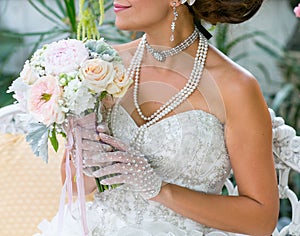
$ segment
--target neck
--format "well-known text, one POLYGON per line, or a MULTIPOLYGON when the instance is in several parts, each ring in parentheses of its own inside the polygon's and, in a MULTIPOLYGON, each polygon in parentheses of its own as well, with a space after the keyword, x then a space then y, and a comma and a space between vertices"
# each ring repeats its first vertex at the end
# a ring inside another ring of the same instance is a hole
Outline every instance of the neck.
POLYGON ((174 35, 174 41, 170 41, 172 16, 166 21, 156 26, 150 27, 144 30, 147 36, 147 40, 150 45, 156 45, 163 46, 171 48, 174 47, 182 42, 188 37, 191 35, 194 30, 194 26, 193 17, 188 11, 185 6, 179 6, 178 9, 179 16, 176 22, 176 25, 174 35))

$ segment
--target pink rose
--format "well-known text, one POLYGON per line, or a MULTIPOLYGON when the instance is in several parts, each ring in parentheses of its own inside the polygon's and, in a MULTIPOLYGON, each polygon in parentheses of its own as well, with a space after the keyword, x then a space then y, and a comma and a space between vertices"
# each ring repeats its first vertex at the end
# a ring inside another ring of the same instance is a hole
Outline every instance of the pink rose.
POLYGON ((23 69, 20 74, 20 76, 25 83, 29 85, 33 84, 39 77, 36 72, 32 69, 29 63, 29 61, 26 61, 24 65, 23 69))
POLYGON ((83 42, 73 39, 69 39, 67 40, 61 40, 57 42, 51 43, 47 48, 45 52, 45 70, 47 74, 59 75, 61 73, 66 73, 78 70, 79 66, 89 57, 88 51, 83 42))
POLYGON ((59 87, 57 79, 53 76, 44 76, 35 82, 32 86, 29 91, 28 108, 31 113, 36 120, 43 123, 48 126, 54 123, 61 124, 64 120, 64 115, 59 106, 59 101, 61 98, 62 93, 62 89, 59 87))
POLYGON ((296 17, 300 18, 300 2, 297 7, 294 8, 294 12, 296 16, 296 17))
POLYGON ((83 79, 83 83, 84 83, 86 87, 97 93, 107 90, 107 86, 113 81, 115 74, 115 72, 112 63, 103 60, 98 58, 94 59, 92 59, 85 61, 85 62, 80 70, 80 73, 83 79))

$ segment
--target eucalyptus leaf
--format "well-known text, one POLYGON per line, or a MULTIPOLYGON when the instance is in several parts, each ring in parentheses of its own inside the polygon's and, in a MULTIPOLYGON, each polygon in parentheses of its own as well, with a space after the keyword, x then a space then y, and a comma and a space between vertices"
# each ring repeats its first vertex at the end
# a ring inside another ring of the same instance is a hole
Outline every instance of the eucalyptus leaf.
POLYGON ((48 138, 49 128, 43 124, 41 123, 30 123, 28 126, 28 132, 26 136, 26 140, 32 148, 33 152, 36 156, 41 157, 47 164, 48 162, 48 138))

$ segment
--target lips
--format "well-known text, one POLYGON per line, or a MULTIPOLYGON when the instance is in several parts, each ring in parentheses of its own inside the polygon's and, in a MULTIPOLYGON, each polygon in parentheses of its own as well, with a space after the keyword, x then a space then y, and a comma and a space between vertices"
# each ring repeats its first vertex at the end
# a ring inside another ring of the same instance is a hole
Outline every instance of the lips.
POLYGON ((119 12, 127 9, 131 7, 130 6, 126 6, 119 4, 114 4, 114 10, 115 12, 119 12))

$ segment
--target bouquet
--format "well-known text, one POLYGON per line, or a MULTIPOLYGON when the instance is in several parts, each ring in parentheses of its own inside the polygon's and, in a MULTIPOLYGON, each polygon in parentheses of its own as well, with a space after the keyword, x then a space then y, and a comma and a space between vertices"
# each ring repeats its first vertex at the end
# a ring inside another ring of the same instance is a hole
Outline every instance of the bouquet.
MULTIPOLYGON (((92 125, 91 132, 96 132, 96 122, 102 122, 107 115, 107 109, 101 109, 103 99, 108 97, 114 99, 123 96, 126 92, 132 81, 125 76, 125 69, 119 54, 101 38, 98 40, 88 40, 84 42, 79 40, 71 39, 61 40, 45 45, 36 51, 30 59, 26 61, 24 67, 19 76, 12 84, 9 88, 8 92, 13 92, 15 99, 19 102, 26 112, 26 119, 28 131, 26 138, 30 145, 35 155, 40 156, 46 163, 48 160, 48 140, 50 139, 52 145, 57 152, 58 146, 57 134, 60 134, 67 139, 66 150, 67 150, 66 167, 66 179, 61 196, 60 217, 62 217, 63 207, 66 192, 68 192, 69 204, 71 204, 72 194, 72 180, 68 155, 75 153, 76 159, 76 181, 78 192, 78 197, 82 214, 82 220, 85 230, 87 229, 85 216, 83 174, 81 142, 81 136, 79 124, 88 119, 93 122, 86 122, 92 125)), ((96 179, 99 191, 103 191, 104 189, 96 179)))
POLYGON ((101 105, 101 101, 105 96, 120 97, 125 93, 132 82, 125 77, 125 69, 121 59, 117 52, 102 39, 98 40, 88 40, 85 42, 73 39, 62 40, 45 45, 34 53, 30 60, 26 61, 19 78, 15 80, 9 88, 9 92, 14 92, 14 97, 24 108, 27 112, 28 116, 28 133, 26 138, 29 143, 35 155, 42 157, 44 161, 48 162, 48 137, 54 149, 58 149, 57 133, 65 137, 67 136, 67 132, 66 128, 71 117, 80 117, 92 113, 96 113, 99 121, 103 118, 98 109, 101 105))
MULTIPOLYGON (((74 128, 80 122, 80 118, 87 116, 89 114, 97 114, 93 116, 90 116, 88 124, 93 124, 93 117, 95 121, 93 127, 88 127, 92 132, 96 132, 96 117, 98 122, 103 122, 107 116, 107 110, 103 109, 102 103, 103 99, 109 97, 114 99, 123 96, 132 82, 132 81, 125 76, 125 69, 119 54, 101 38, 100 40, 87 40, 85 42, 73 39, 62 40, 45 45, 34 53, 30 60, 26 61, 23 69, 20 74, 20 77, 15 80, 9 88, 9 92, 14 92, 14 97, 22 106, 26 111, 26 119, 28 132, 26 138, 36 156, 40 156, 46 163, 48 160, 48 140, 50 140, 53 147, 57 152, 58 144, 57 135, 60 134, 67 139, 66 150, 67 148, 67 156, 71 155, 77 159, 74 163, 77 168, 76 178, 82 177, 82 158, 80 130, 74 128)), ((96 178, 99 191, 104 191, 104 188, 96 178)), ((70 178, 70 170, 66 168, 67 178, 70 178)), ((69 180, 68 187, 70 192, 71 185, 69 180)), ((66 161, 69 166, 69 157, 66 161)))

